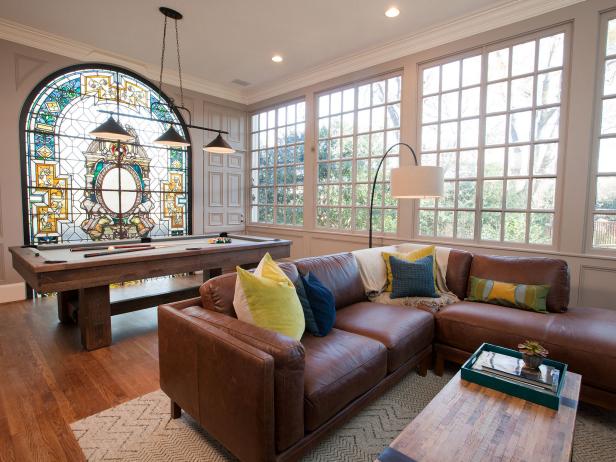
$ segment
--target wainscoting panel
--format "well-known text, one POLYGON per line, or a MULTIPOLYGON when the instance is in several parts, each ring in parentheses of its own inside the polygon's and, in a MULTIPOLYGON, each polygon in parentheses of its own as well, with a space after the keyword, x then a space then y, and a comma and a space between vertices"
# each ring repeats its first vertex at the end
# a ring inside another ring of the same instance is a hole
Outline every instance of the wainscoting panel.
POLYGON ((614 296, 614 292, 616 288, 616 269, 612 268, 600 267, 581 265, 579 279, 579 305, 584 306, 602 307, 616 309, 616 300, 614 296))
POLYGON ((5 254, 7 259, 7 263, 10 263, 10 256, 7 248, 0 242, 0 283, 6 279, 5 272, 5 254))

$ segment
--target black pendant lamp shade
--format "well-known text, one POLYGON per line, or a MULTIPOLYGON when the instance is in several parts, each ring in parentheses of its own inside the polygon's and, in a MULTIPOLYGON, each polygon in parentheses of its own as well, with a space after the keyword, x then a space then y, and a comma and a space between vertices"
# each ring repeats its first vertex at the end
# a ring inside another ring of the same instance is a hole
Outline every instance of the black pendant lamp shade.
POLYGON ((135 137, 128 132, 111 116, 105 122, 97 127, 97 128, 90 132, 90 134, 98 139, 101 139, 111 141, 128 141, 133 139, 135 137))
POLYGON ((173 148, 178 148, 187 147, 191 145, 183 136, 178 133, 171 124, 168 129, 159 137, 153 141, 154 144, 166 147, 173 148))
POLYGON ((228 154, 236 152, 224 139, 221 133, 219 133, 214 140, 202 148, 204 151, 214 153, 219 153, 228 154))

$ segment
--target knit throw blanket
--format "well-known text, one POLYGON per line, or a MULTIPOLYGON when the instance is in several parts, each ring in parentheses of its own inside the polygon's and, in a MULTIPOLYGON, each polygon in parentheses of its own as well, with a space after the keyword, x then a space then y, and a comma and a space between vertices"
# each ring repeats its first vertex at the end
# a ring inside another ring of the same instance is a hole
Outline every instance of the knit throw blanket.
POLYGON ((435 263, 437 267, 436 285, 440 296, 436 298, 418 297, 390 298, 391 292, 385 292, 386 282, 386 269, 381 252, 396 252, 407 253, 427 246, 416 244, 403 244, 398 246, 392 246, 354 251, 366 293, 369 299, 373 302, 393 305, 413 307, 436 313, 442 307, 459 301, 458 297, 449 290, 446 284, 446 275, 450 249, 443 247, 436 247, 436 254, 435 263))

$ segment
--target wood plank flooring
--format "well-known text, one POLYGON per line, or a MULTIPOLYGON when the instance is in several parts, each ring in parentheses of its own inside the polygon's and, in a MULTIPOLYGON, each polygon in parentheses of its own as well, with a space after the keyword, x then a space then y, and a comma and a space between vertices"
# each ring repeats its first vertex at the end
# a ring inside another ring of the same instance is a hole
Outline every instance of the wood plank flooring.
POLYGON ((78 326, 65 326, 58 322, 55 296, 31 301, 0 304, 0 461, 82 461, 83 456, 69 426, 72 422, 158 389, 159 381, 156 308, 112 317, 113 346, 86 353, 81 346, 78 326))

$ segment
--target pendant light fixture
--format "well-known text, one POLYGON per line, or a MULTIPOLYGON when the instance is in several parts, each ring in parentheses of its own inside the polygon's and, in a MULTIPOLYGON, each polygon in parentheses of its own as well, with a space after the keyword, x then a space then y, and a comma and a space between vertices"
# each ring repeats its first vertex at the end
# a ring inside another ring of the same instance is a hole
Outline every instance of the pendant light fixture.
MULTIPOLYGON (((169 18, 173 19, 175 24, 176 48, 178 67, 180 90, 180 106, 175 106, 173 99, 171 99, 170 106, 176 109, 186 109, 184 105, 183 92, 182 74, 178 27, 178 20, 182 19, 182 14, 175 10, 165 7, 160 7, 159 10, 164 16, 164 22, 159 81, 158 91, 162 96, 163 74, 166 43, 167 23, 169 18)), ((168 129, 159 137, 153 141, 154 144, 170 148, 187 147, 191 145, 186 138, 179 134, 171 123, 168 129)))
MULTIPOLYGON (((106 121, 90 132, 90 135, 100 140, 122 142, 133 140, 134 136, 121 126, 119 122, 114 119, 111 114, 106 121)), ((117 115, 119 118, 119 74, 116 70, 116 107, 117 115)))
POLYGON ((218 133, 214 140, 202 148, 204 151, 214 153, 220 153, 225 154, 234 153, 235 151, 224 139, 221 133, 218 133))
POLYGON ((128 132, 110 115, 109 118, 102 124, 90 132, 90 134, 98 139, 112 141, 129 141, 133 139, 133 136, 128 132))
MULTIPOLYGON (((176 130, 175 126, 179 125, 185 129, 190 128, 217 133, 213 141, 203 147, 203 151, 215 153, 234 153, 235 151, 225 140, 222 135, 230 132, 223 130, 210 128, 193 124, 191 111, 184 106, 182 73, 178 26, 177 22, 183 18, 182 14, 177 11, 167 7, 160 7, 159 10, 164 17, 163 38, 162 43, 161 60, 158 89, 159 94, 163 96, 163 75, 166 44, 167 25, 169 17, 175 21, 175 32, 179 79, 180 99, 180 105, 176 105, 171 97, 167 103, 160 102, 152 103, 167 107, 171 110, 178 112, 183 109, 188 115, 188 123, 162 120, 158 118, 132 114, 122 114, 122 117, 139 119, 168 124, 167 130, 152 143, 167 148, 181 148, 190 146, 190 142, 176 130)), ((111 115, 108 120, 90 133, 100 139, 116 141, 128 141, 134 139, 113 117, 113 115, 120 116, 119 107, 119 91, 116 91, 116 111, 99 110, 99 112, 111 115)), ((116 79, 119 85, 119 75, 116 79)))

